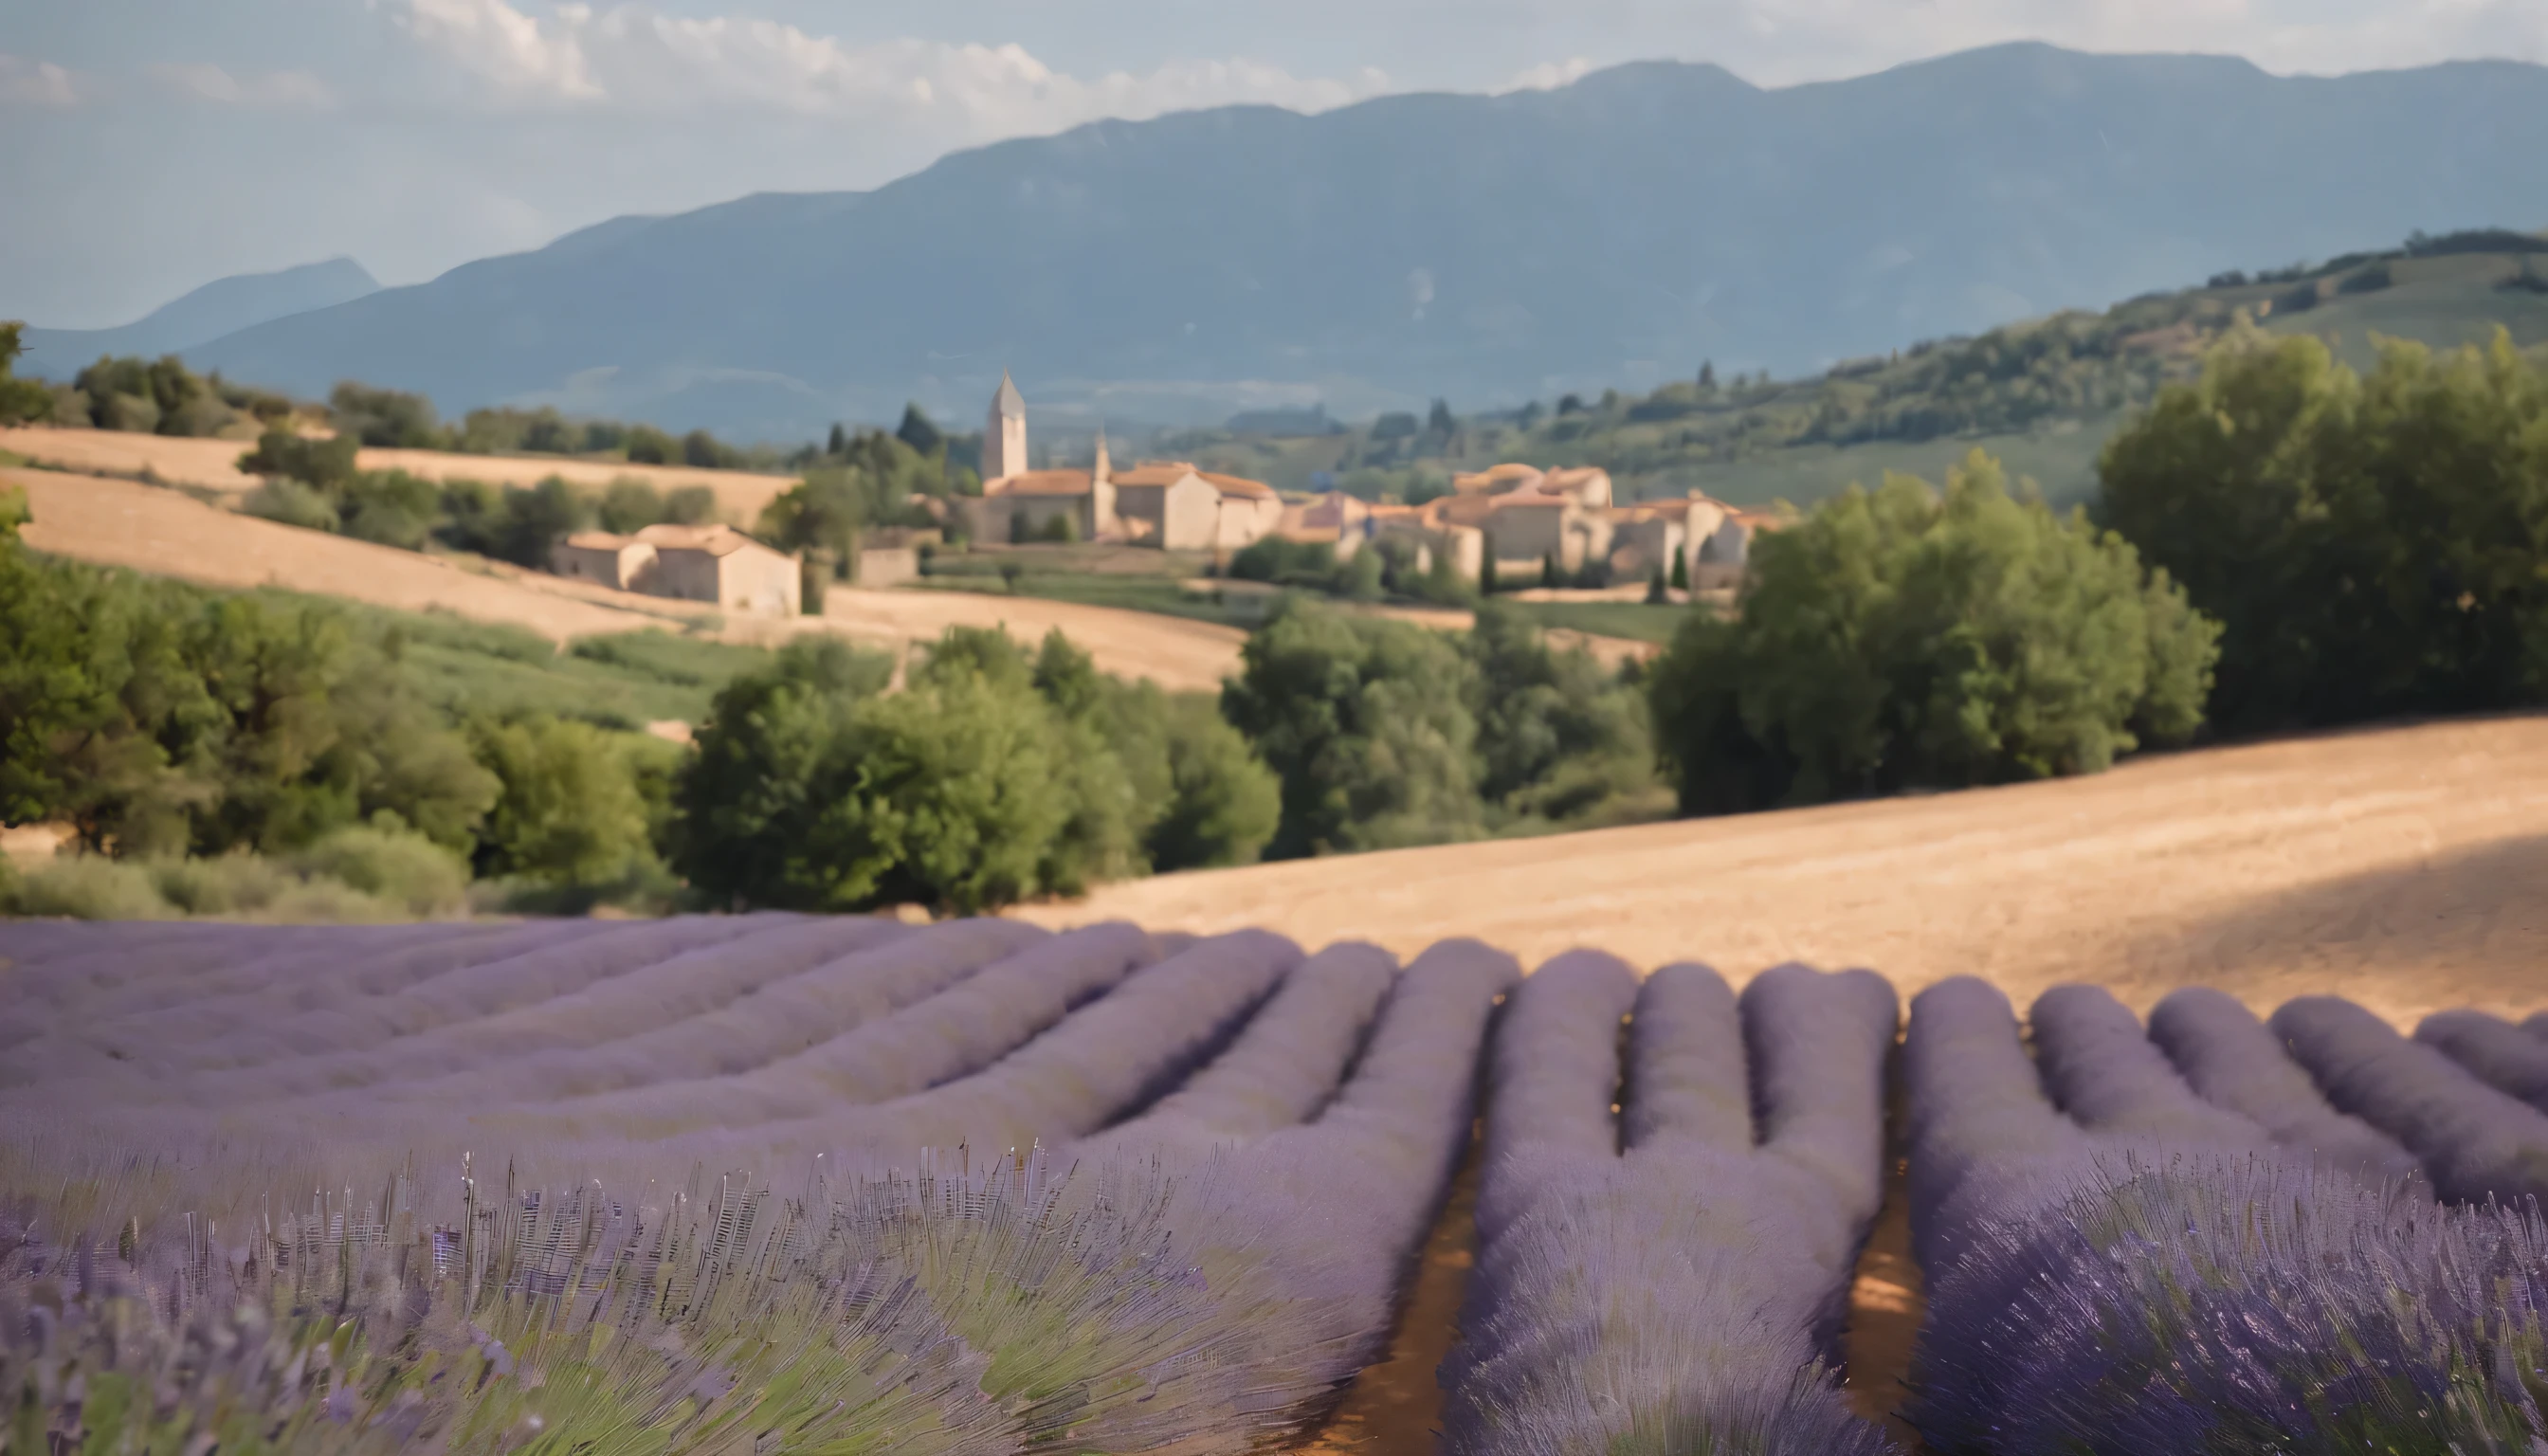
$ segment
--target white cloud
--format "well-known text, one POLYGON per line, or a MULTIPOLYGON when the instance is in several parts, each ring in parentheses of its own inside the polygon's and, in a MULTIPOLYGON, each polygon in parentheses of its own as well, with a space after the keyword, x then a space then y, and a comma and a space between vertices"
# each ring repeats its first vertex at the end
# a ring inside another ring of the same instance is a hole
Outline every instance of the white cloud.
POLYGON ((227 105, 324 108, 334 105, 333 92, 318 78, 305 71, 281 71, 233 75, 220 66, 207 63, 183 64, 171 63, 149 66, 149 74, 166 86, 193 99, 227 105))
POLYGON ((1495 90, 1500 94, 1525 90, 1551 90, 1571 84, 1595 68, 1592 60, 1583 56, 1575 56, 1561 62, 1546 62, 1520 71, 1495 90))
POLYGON ((555 27, 545 27, 501 0, 405 0, 398 20, 420 41, 439 50, 506 98, 579 101, 599 99, 603 92, 590 76, 577 41, 577 30, 591 18, 588 6, 561 6, 555 27))
POLYGON ((82 98, 70 72, 56 63, 36 61, 0 52, 0 105, 62 107, 74 105, 82 98))
POLYGON ((501 0, 406 0, 402 22, 413 36, 484 83, 491 98, 513 104, 599 105, 649 111, 724 108, 911 122, 948 136, 975 139, 1053 130, 1104 117, 1139 119, 1174 111, 1243 102, 1270 103, 1304 111, 1325 110, 1388 90, 1387 75, 1367 67, 1346 78, 1301 78, 1277 66, 1242 60, 1174 60, 1140 74, 1118 72, 1086 79, 1056 71, 1018 45, 987 46, 908 39, 854 45, 771 20, 740 17, 684 18, 630 4, 602 10, 571 3, 538 20, 501 0))

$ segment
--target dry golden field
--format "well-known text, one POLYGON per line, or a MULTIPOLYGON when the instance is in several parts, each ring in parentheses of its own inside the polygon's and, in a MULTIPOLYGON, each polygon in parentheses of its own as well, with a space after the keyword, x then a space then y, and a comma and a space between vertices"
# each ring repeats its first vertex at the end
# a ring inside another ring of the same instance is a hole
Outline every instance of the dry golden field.
MULTIPOLYGON (((433 451, 367 448, 358 453, 358 465, 366 470, 399 469, 429 480, 474 479, 500 485, 528 486, 553 475, 596 490, 623 476, 644 480, 664 491, 694 485, 706 485, 716 494, 721 513, 747 526, 774 498, 794 484, 794 478, 745 472, 560 459, 467 455, 433 451)), ((0 449, 41 465, 73 471, 131 475, 148 470, 164 482, 243 495, 259 485, 257 478, 238 472, 235 461, 252 445, 238 440, 165 437, 117 431, 24 427, 0 429, 0 449)))
MULTIPOLYGON (((681 629, 716 615, 704 605, 603 588, 473 558, 414 553, 280 524, 204 503, 180 492, 115 479, 31 469, 0 469, 0 482, 25 489, 35 517, 24 533, 30 545, 57 555, 228 588, 278 587, 407 610, 445 609, 473 619, 521 625, 555 639, 655 627, 681 629)), ((724 617, 716 635, 733 642, 770 643, 806 630, 830 630, 887 650, 934 639, 951 625, 998 626, 1031 644, 1057 625, 1111 674, 1153 680, 1170 690, 1214 690, 1238 664, 1239 630, 1157 614, 1035 599, 956 592, 834 590, 822 618, 724 617)))
POLYGON ((1982 974, 2023 1004, 2051 983, 2094 980, 2140 1011, 2177 985, 2212 984, 2265 1010, 2298 993, 2341 994, 2404 1024, 2446 1006, 2534 1011, 2548 991, 2548 715, 2355 732, 2147 758, 2093 778, 1185 874, 1114 885, 1081 902, 1020 912, 1054 925, 1120 916, 1162 929, 1209 931, 1259 925, 1310 943, 1363 937, 1405 953, 1443 937, 1472 935, 1535 961, 1576 946, 1598 947, 1641 964, 1703 958, 1737 979, 1783 959, 1878 968, 1907 995, 1949 974, 1982 974))

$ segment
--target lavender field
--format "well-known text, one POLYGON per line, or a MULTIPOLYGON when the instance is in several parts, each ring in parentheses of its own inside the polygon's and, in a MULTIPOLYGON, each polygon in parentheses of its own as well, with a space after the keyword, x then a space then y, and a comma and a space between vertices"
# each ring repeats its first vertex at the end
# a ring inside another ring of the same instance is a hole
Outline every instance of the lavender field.
POLYGON ((1461 1165, 1475 1158, 1477 1253, 1441 1383, 1439 1446, 1450 1453, 1882 1453, 1900 1441, 1848 1403, 1851 1286, 1898 1161, 1928 1302, 1905 1412, 1930 1450, 1958 1453, 2533 1452, 2547 1442, 2548 1025, 2445 1012, 2406 1036, 2349 1002, 2307 996, 2264 1018, 2225 994, 2180 990, 2141 1017, 2094 986, 2054 987, 2025 1012, 1969 977, 1900 1000, 1877 973, 1778 965, 1736 984, 1694 962, 1648 968, 1584 950, 1526 968, 1488 945, 1450 940, 1404 959, 1373 946, 964 920, 930 924, 766 914, 658 920, 296 929, 210 924, 0 925, 0 1451, 1186 1452, 1269 1451, 1305 1440, 1400 1333, 1411 1271, 1461 1165))

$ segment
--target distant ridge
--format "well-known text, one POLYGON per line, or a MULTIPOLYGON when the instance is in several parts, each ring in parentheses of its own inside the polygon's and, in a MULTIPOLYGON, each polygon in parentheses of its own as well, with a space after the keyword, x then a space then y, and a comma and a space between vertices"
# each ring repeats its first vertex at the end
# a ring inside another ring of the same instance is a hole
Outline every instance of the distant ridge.
POLYGON ((273 272, 226 277, 199 287, 132 323, 101 329, 29 328, 23 340, 28 352, 20 367, 24 373, 65 379, 103 354, 155 356, 183 350, 259 323, 364 297, 379 290, 380 284, 354 259, 342 256, 273 272))
POLYGON ((2230 268, 2391 245, 2412 230, 2548 223, 2548 173, 2534 153, 2548 127, 2548 66, 2482 61, 2329 78, 2278 77, 2229 57, 2086 54, 2017 44, 1961 53, 1849 80, 1762 90, 1713 65, 1638 62, 1548 91, 1392 96, 1311 117, 1251 105, 1114 123, 965 151, 870 193, 760 195, 673 217, 613 220, 538 251, 473 262, 438 279, 253 325, 187 352, 196 365, 310 394, 347 377, 428 392, 447 413, 494 402, 545 403, 749 438, 806 439, 836 419, 890 421, 908 398, 958 418, 978 411, 1004 368, 1051 415, 1210 423, 1240 410, 1326 405, 1345 417, 1447 398, 1461 411, 1608 387, 1638 392, 1715 366, 1787 375, 2073 306, 2093 308, 2230 268))

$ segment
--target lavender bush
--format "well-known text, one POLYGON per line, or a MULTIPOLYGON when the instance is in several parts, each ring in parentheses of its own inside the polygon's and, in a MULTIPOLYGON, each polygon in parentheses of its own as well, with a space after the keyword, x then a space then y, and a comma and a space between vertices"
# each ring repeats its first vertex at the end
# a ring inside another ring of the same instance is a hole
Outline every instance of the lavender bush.
POLYGON ((2263 1023, 2238 1000, 2211 988, 2184 988, 2162 999, 2150 1013, 2148 1034, 2198 1094, 2216 1106, 2255 1121, 2278 1146, 2308 1155, 2327 1167, 2352 1174, 2373 1185, 2395 1185, 2408 1192, 2430 1196, 2421 1164, 2400 1144, 2361 1120, 2335 1111, 2263 1023))
MULTIPOLYGON (((594 1188, 548 1196, 476 1184, 429 1210, 406 1177, 374 1199, 322 1196, 305 1214, 262 1208, 242 1224, 132 1227, 115 1253, 0 1241, 0 1315, 46 1310, 0 1327, 0 1389, 36 1381, 46 1438, 91 1449, 134 1449, 133 1404, 109 1392, 149 1389, 153 1445, 201 1439, 277 1451, 504 1450, 562 1439, 581 1451, 1248 1451, 1308 1420, 1385 1342, 1401 1285, 1470 1134, 1480 1046, 1516 967, 1469 942, 1436 947, 1400 975, 1370 948, 1340 948, 1306 963, 1279 938, 1251 934, 1202 941, 1138 973, 986 1072, 904 1101, 905 1127, 1026 1110, 1045 1128, 1118 1121, 1120 1143, 1086 1142, 1068 1160, 905 1153, 914 1170, 880 1179, 825 1173, 791 1199, 749 1177, 618 1201, 594 1188), (1242 1129, 1197 1157, 1171 1157, 1137 1135, 1171 1124, 1242 1129)), ((1127 927, 1074 936, 1125 955, 1127 927)))
POLYGON ((1628 968, 1582 953, 1546 966, 1525 984, 1500 1037, 1481 1221, 1482 1248, 1461 1321, 1462 1341, 1444 1367, 1446 1444, 1459 1453, 1571 1451, 1876 1452, 1887 1448, 1879 1432, 1849 1415, 1824 1366, 1858 1248, 1881 1196, 1883 1072, 1898 1014, 1889 986, 1865 971, 1826 976, 1792 965, 1764 973, 1738 1003, 1704 966, 1672 967, 1637 996, 1623 1080, 1615 1026, 1628 968), (1630 1143, 1618 1154, 1609 1095, 1625 1080, 1630 1143))
POLYGON ((2436 1047, 2487 1084, 2537 1109, 2548 1110, 2548 1042, 2501 1019, 2471 1010, 2442 1012, 2423 1019, 2414 1033, 2414 1041, 2436 1047))
POLYGON ((2272 1018, 2271 1027, 2335 1107, 2358 1117, 2392 1137, 2421 1160, 2441 1197, 2460 1202, 2512 1202, 2548 1195, 2548 1116, 2481 1081, 2435 1047, 2406 1039, 2365 1009, 2332 997, 2306 997, 2285 1004, 2272 1018))
MULTIPOLYGON (((2226 1122, 2198 1114, 2108 998, 2063 989, 2039 1001, 2035 1030, 2045 1068, 2039 1084, 2004 997, 1977 981, 1952 980, 1918 997, 1906 1043, 1916 1239, 1929 1280, 1929 1310, 1912 1375, 1915 1422, 1933 1450, 2000 1456, 2149 1456, 2190 1451, 2505 1451, 2534 1449, 2542 1438, 2540 1302, 2548 1293, 2548 1234, 2532 1212, 2436 1208, 2413 1183, 2368 1175, 2346 1146, 2396 1161, 2257 1050, 2257 1026, 2225 997, 2171 997, 2152 1031, 2211 1097, 2257 1115, 2226 1122), (2042 1090, 2048 1083, 2082 1121, 2061 1117, 2042 1090)), ((2401 1049, 2439 1061, 2351 1006, 2295 1004, 2274 1025, 2339 1107, 2364 1101, 2327 1082, 2327 1067, 2404 1098, 2401 1049)))

